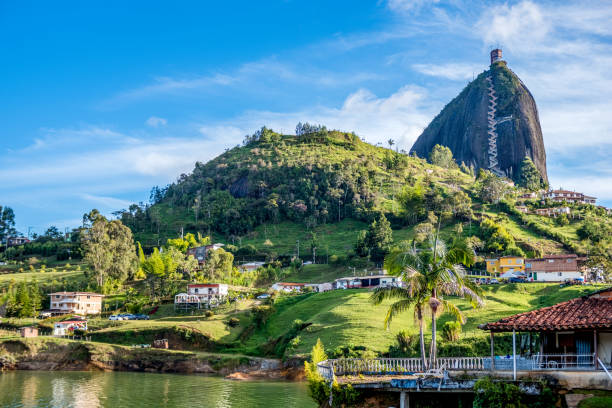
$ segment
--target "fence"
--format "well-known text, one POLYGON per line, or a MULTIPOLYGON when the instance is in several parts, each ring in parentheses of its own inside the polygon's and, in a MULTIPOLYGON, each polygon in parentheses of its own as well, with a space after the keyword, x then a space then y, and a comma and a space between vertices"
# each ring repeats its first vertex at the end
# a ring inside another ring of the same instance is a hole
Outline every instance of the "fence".
MULTIPOLYGON (((416 373, 421 373, 427 371, 423 366, 422 359, 418 358, 378 358, 374 359, 332 359, 321 362, 317 366, 319 372, 325 379, 330 379, 334 376, 353 375, 398 375, 416 373)), ((522 356, 516 356, 516 370, 530 371, 561 370, 565 371, 578 370, 595 370, 595 354, 542 354, 544 355, 522 356)), ((428 366, 427 369, 432 370, 441 369, 455 371, 483 371, 492 370, 490 357, 438 357, 432 367, 428 366)), ((504 371, 509 371, 513 369, 514 363, 514 358, 497 358, 495 360, 495 370, 504 371)))
MULTIPOLYGON (((398 375, 422 372, 426 371, 421 358, 379 358, 375 359, 334 359, 324 361, 318 364, 318 371, 325 378, 331 378, 335 375, 398 375)), ((484 357, 442 357, 436 359, 435 363, 428 369, 467 370, 485 370, 484 357)))

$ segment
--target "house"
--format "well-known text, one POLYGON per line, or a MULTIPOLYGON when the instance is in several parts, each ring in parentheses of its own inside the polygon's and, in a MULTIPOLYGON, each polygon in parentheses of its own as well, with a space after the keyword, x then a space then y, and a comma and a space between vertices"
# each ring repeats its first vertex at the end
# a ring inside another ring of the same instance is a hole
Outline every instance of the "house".
POLYGON ((529 208, 523 205, 518 205, 514 207, 516 208, 516 210, 522 213, 527 214, 529 213, 529 208))
POLYGON ((502 275, 509 272, 511 274, 517 273, 519 274, 525 272, 525 265, 523 257, 508 255, 510 256, 503 256, 499 258, 486 259, 486 269, 489 274, 494 275, 502 275))
POLYGON ((251 272, 256 270, 264 266, 266 262, 248 262, 250 263, 245 263, 238 266, 239 271, 242 272, 251 272))
POLYGON ((321 293, 321 292, 325 292, 333 290, 333 286, 332 283, 321 283, 319 284, 306 284, 307 287, 312 287, 314 291, 321 293))
POLYGON ((577 192, 560 189, 558 190, 552 190, 547 192, 543 194, 543 199, 550 199, 557 202, 562 202, 564 201, 574 203, 596 204, 596 197, 588 196, 577 192))
POLYGON ((24 327, 20 328, 20 336, 24 338, 37 337, 38 335, 38 328, 36 327, 24 327))
POLYGON ((541 258, 534 258, 525 260, 525 270, 529 277, 535 281, 554 282, 561 282, 567 280, 572 280, 583 279, 583 275, 578 265, 579 257, 575 254, 561 254, 559 255, 547 255, 541 258))
POLYGON ((29 243, 30 241, 28 238, 24 237, 11 237, 7 238, 7 247, 17 246, 22 245, 26 243, 29 243))
POLYGON ((401 277, 386 275, 371 275, 373 276, 353 277, 347 277, 336 279, 333 284, 334 289, 364 288, 375 288, 380 287, 401 286, 401 277))
MULTIPOLYGON (((551 306, 507 317, 478 327, 491 332, 491 350, 494 350, 494 333, 512 332, 514 336, 523 334, 517 343, 524 353, 517 362, 521 365, 528 363, 530 369, 555 369, 588 370, 597 369, 603 364, 609 367, 612 362, 612 288, 607 288, 590 294, 551 306)), ((503 362, 492 355, 494 365, 503 362)))
POLYGON ((80 317, 76 316, 65 320, 54 323, 53 335, 58 336, 73 335, 74 330, 80 330, 87 331, 87 320, 80 317))
POLYGON ((187 293, 180 293, 175 296, 174 305, 175 309, 181 309, 198 308, 216 306, 227 298, 228 294, 228 285, 220 283, 210 283, 206 284, 187 284, 187 293))
POLYGON ((534 192, 528 192, 530 193, 523 194, 519 196, 518 197, 519 200, 526 200, 535 199, 539 196, 534 192))
POLYGON ((102 307, 102 299, 104 295, 88 292, 55 292, 48 295, 50 298, 50 308, 47 312, 52 315, 71 314, 85 315, 101 313, 102 307))
POLYGON ((225 245, 221 243, 214 243, 216 244, 209 245, 190 248, 186 251, 187 256, 191 255, 197 260, 200 265, 205 263, 206 256, 209 250, 216 250, 221 248, 225 245))
POLYGON ((552 216, 556 217, 557 216, 563 214, 570 215, 571 211, 569 207, 553 207, 551 208, 544 208, 536 209, 535 208, 534 213, 538 215, 551 217, 552 216))
POLYGON ((279 282, 272 285, 271 288, 274 291, 281 291, 289 293, 292 292, 301 292, 305 286, 307 284, 301 283, 289 283, 279 282))

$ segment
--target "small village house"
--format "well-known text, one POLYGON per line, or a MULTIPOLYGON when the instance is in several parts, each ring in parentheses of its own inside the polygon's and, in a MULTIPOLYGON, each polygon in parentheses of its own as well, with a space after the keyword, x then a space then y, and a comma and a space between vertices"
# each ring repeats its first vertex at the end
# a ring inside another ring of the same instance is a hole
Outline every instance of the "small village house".
POLYGON ((516 210, 522 213, 527 214, 529 213, 529 208, 523 205, 518 205, 514 207, 516 210))
POLYGON ((536 209, 535 208, 534 213, 541 216, 554 217, 558 216, 562 214, 570 215, 572 210, 568 207, 563 207, 542 208, 536 209))
POLYGON ((240 272, 252 272, 257 270, 265 265, 265 262, 250 262, 239 265, 238 268, 240 272))
POLYGON ((532 370, 537 369, 574 370, 595 370, 604 365, 608 368, 612 362, 612 287, 594 293, 551 306, 507 317, 494 322, 481 325, 480 329, 491 332, 492 369, 532 370), (511 361, 494 356, 494 333, 512 332, 516 350, 511 361))
POLYGON ((20 328, 20 336, 24 338, 37 337, 38 337, 39 334, 38 327, 29 326, 28 327, 24 327, 20 328))
POLYGON ((228 295, 228 285, 221 283, 209 283, 205 284, 187 284, 187 293, 180 293, 176 295, 174 303, 175 309, 185 309, 194 308, 199 309, 203 307, 210 307, 215 306, 224 301, 228 295))
POLYGON ((334 289, 364 288, 390 287, 393 286, 401 286, 402 279, 398 276, 382 275, 370 275, 372 276, 355 277, 344 277, 335 280, 333 284, 334 289))
POLYGON ((69 336, 73 335, 75 330, 80 330, 87 331, 87 320, 80 317, 76 316, 65 320, 54 323, 53 336, 69 336))
POLYGON ((591 204, 596 204, 596 197, 588 196, 577 192, 560 189, 558 190, 552 190, 547 192, 543 194, 543 198, 552 200, 558 202, 580 203, 591 204))
POLYGON ((518 199, 521 200, 527 200, 534 199, 538 198, 538 194, 534 192, 530 192, 518 196, 518 199))
POLYGON ((100 314, 102 310, 102 300, 104 295, 88 292, 55 292, 48 295, 50 298, 50 309, 46 311, 52 315, 71 314, 85 315, 96 314, 100 314))
POLYGON ((9 237, 6 242, 7 246, 8 247, 17 246, 25 244, 30 242, 29 238, 23 237, 9 237))
POLYGON ((583 279, 583 275, 578 263, 579 259, 577 255, 573 254, 560 254, 556 255, 547 255, 541 258, 534 258, 525 260, 525 270, 529 277, 535 281, 546 282, 561 282, 567 280, 576 280, 583 279))
POLYGON ((321 293, 321 292, 325 292, 333 290, 333 286, 332 283, 322 283, 316 284, 307 284, 304 286, 308 287, 312 287, 314 291, 321 293))
POLYGON ((271 290, 276 291, 280 291, 289 293, 292 292, 302 292, 302 291, 306 284, 304 283, 291 283, 279 282, 277 283, 276 283, 271 286, 271 290))
POLYGON ((525 272, 525 265, 523 257, 509 255, 496 258, 486 259, 486 271, 490 274, 495 276, 502 275, 507 273, 512 274, 521 274, 525 272))
POLYGON ((214 243, 216 244, 209 245, 190 248, 186 251, 187 256, 191 255, 197 260, 200 265, 204 264, 208 253, 211 250, 216 250, 221 248, 225 245, 221 243, 214 243))

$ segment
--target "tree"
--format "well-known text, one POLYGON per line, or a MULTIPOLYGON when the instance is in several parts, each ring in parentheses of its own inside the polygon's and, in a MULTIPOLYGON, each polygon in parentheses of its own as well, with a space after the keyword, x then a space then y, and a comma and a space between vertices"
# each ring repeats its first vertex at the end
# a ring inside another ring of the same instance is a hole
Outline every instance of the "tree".
POLYGON ((497 203, 502 200, 510 188, 503 180, 487 170, 480 169, 478 176, 478 181, 476 184, 478 194, 481 200, 488 203, 497 203))
POLYGON ((537 191, 544 187, 544 182, 540 173, 535 165, 531 159, 527 155, 523 161, 520 168, 519 175, 519 185, 525 188, 530 191, 537 191))
POLYGON ((389 149, 392 149, 392 147, 395 143, 396 142, 392 139, 390 139, 386 142, 389 144, 389 149))
POLYGON ((44 232, 44 237, 46 237, 52 240, 58 240, 62 238, 62 234, 59 229, 55 226, 51 226, 44 232))
POLYGON ((451 150, 448 147, 436 144, 430 153, 429 157, 430 163, 445 168, 456 168, 456 164, 451 150))
POLYGON ((392 232, 389 221, 388 221, 383 213, 380 213, 377 218, 370 225, 365 237, 365 244, 369 251, 370 257, 372 261, 377 262, 382 261, 387 253, 389 252, 390 247, 393 242, 392 232))
POLYGON ((0 205, 0 245, 6 243, 6 240, 10 237, 17 234, 15 227, 15 215, 12 208, 0 205))
POLYGON ((91 266, 99 288, 106 291, 106 284, 111 281, 122 283, 128 278, 132 278, 137 270, 138 260, 134 247, 131 230, 118 220, 109 221, 94 209, 87 217, 91 222, 91 227, 85 229, 83 234, 84 260, 91 266))
POLYGON ((357 240, 354 248, 357 255, 361 257, 366 257, 368 254, 368 250, 366 242, 367 231, 366 230, 362 230, 358 232, 357 240))
MULTIPOLYGON (((390 287, 376 289, 372 297, 374 303, 380 303, 386 299, 400 299, 389 307, 385 321, 405 311, 411 306, 415 305, 415 314, 417 309, 417 305, 421 308, 427 305, 430 309, 432 321, 432 341, 430 349, 430 363, 435 364, 437 349, 437 331, 436 320, 439 312, 446 311, 454 315, 459 322, 464 323, 465 319, 462 312, 455 305, 444 298, 444 296, 456 296, 468 299, 473 307, 477 307, 483 304, 481 297, 481 289, 467 279, 463 265, 469 266, 473 263, 474 257, 473 252, 461 241, 456 242, 449 248, 436 234, 430 237, 428 246, 419 249, 404 241, 385 258, 385 266, 390 274, 401 276, 405 286, 401 288, 390 287)), ((423 336, 421 332, 421 356, 425 356, 423 336)))
POLYGON ((202 273, 196 278, 199 280, 210 280, 212 281, 220 279, 228 279, 231 275, 233 265, 234 257, 231 253, 219 248, 220 249, 208 251, 202 273))

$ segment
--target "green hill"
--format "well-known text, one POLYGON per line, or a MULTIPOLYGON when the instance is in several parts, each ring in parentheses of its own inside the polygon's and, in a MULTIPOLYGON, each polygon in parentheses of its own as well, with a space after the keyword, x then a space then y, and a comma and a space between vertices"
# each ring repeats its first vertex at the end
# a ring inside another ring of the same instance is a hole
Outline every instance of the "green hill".
MULTIPOLYGON (((442 163, 445 167, 436 166, 422 159, 363 142, 355 134, 312 127, 298 136, 282 135, 265 128, 246 138, 244 144, 228 150, 207 163, 196 163, 194 170, 166 187, 152 189, 152 205, 134 205, 120 214, 122 221, 132 229, 136 239, 146 247, 151 247, 177 236, 182 231, 212 235, 214 240, 230 244, 237 261, 295 256, 301 248, 300 256, 309 261, 312 233, 316 233, 318 261, 350 260, 360 230, 366 229, 378 213, 384 213, 392 226, 394 241, 419 238, 439 220, 443 237, 450 238, 460 235, 479 238, 484 244, 478 250, 483 254, 515 253, 536 255, 546 253, 575 252, 586 254, 595 242, 601 242, 599 252, 609 257, 611 220, 604 211, 588 205, 573 205, 573 216, 565 224, 546 217, 521 214, 514 209, 514 200, 523 190, 475 177, 470 169, 442 163), (600 239, 591 239, 586 223, 598 226, 600 239), (487 191, 501 189, 506 191, 498 197, 487 197, 487 191), (482 222, 489 219, 484 231, 482 222)), ((528 205, 534 208, 555 204, 530 201, 528 205)))

